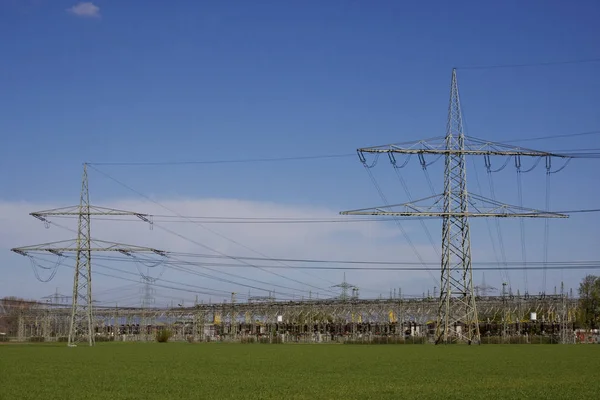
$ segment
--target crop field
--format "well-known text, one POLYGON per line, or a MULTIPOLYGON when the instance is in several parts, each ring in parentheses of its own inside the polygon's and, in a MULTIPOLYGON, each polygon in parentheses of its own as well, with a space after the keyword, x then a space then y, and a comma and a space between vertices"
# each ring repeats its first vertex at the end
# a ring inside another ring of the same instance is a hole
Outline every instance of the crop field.
POLYGON ((413 399, 530 398, 595 398, 600 391, 598 372, 600 368, 600 345, 484 345, 477 347, 460 346, 394 345, 272 345, 160 343, 100 343, 93 347, 68 348, 62 344, 46 344, 0 345, 0 399, 13 399, 231 399, 396 399, 402 396, 413 399))

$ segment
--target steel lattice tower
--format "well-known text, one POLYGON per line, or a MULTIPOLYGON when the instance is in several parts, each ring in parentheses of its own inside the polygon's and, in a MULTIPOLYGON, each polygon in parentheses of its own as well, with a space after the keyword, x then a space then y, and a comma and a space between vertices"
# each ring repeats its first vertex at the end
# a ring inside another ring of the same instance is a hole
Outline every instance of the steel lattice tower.
POLYGON ((84 164, 79 208, 75 271, 74 276, 71 317, 68 340, 68 345, 73 346, 78 335, 88 338, 88 342, 91 347, 94 343, 94 333, 91 272, 91 224, 88 181, 87 170, 87 165, 84 164))
POLYGON ((449 327, 463 321, 467 332, 463 333, 469 343, 474 340, 478 341, 480 336, 472 275, 470 229, 467 216, 468 206, 466 171, 465 143, 458 87, 455 69, 452 73, 451 93, 445 139, 446 149, 450 151, 445 154, 444 191, 444 197, 442 233, 442 252, 441 269, 440 300, 436 330, 437 340, 448 341, 449 327))
POLYGON ((472 276, 471 245, 469 217, 519 217, 542 218, 567 218, 567 215, 508 205, 467 192, 466 155, 484 156, 488 165, 490 155, 515 157, 515 163, 519 165, 521 156, 542 157, 547 159, 547 169, 552 157, 567 158, 569 156, 509 146, 465 136, 463 130, 463 124, 456 72, 453 68, 452 76, 446 133, 444 137, 397 144, 358 149, 359 158, 367 168, 374 167, 367 165, 364 153, 387 153, 393 165, 397 164, 393 154, 418 155, 423 168, 427 167, 423 156, 427 154, 445 156, 444 193, 407 203, 341 212, 342 215, 375 215, 421 217, 442 217, 442 244, 439 304, 436 328, 435 343, 446 343, 454 341, 463 341, 469 343, 480 343, 479 324, 472 276))
POLYGON ((345 273, 344 271, 343 278, 343 282, 340 284, 334 285, 331 287, 340 288, 341 288, 341 293, 337 298, 345 301, 349 299, 350 297, 348 294, 348 290, 351 289, 353 293, 352 298, 356 297, 355 296, 355 292, 358 288, 355 286, 347 282, 345 273))
POLYGON ((76 240, 69 240, 11 249, 15 253, 28 257, 34 262, 34 254, 40 252, 49 252, 60 257, 67 257, 66 253, 75 253, 75 269, 73 285, 72 305, 68 341, 68 347, 75 347, 77 342, 87 341, 90 346, 94 345, 95 324, 93 310, 92 287, 92 253, 97 251, 106 252, 118 252, 134 258, 134 253, 155 253, 162 257, 167 256, 164 252, 156 249, 122 244, 95 239, 91 235, 91 216, 134 216, 152 225, 149 215, 133 212, 94 206, 90 205, 87 164, 84 164, 79 205, 29 213, 34 217, 44 222, 47 228, 52 223, 48 218, 54 216, 70 216, 78 218, 78 232, 76 240))

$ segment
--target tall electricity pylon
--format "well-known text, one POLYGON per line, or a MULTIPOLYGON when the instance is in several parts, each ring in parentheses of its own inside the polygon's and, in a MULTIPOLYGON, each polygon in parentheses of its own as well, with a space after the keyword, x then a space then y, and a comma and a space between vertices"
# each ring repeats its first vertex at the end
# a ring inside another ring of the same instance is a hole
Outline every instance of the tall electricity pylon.
POLYGON ((514 147, 464 136, 456 69, 452 70, 450 101, 445 136, 434 139, 366 148, 356 150, 362 163, 367 166, 364 153, 387 153, 393 165, 397 165, 394 154, 417 155, 423 167, 427 166, 423 155, 430 154, 445 157, 444 193, 423 199, 401 204, 341 212, 342 215, 375 215, 421 217, 442 217, 442 227, 441 279, 436 330, 436 344, 457 341, 480 344, 479 324, 472 277, 471 245, 469 217, 522 217, 567 218, 567 215, 536 210, 504 204, 467 191, 466 162, 466 155, 475 155, 484 156, 487 164, 491 155, 515 157, 515 163, 520 166, 520 156, 546 157, 548 166, 552 157, 569 158, 563 155, 514 147))
POLYGON ((155 253, 165 257, 165 252, 151 248, 127 245, 99 240, 91 239, 91 216, 135 216, 148 223, 152 223, 148 215, 133 212, 94 206, 90 205, 87 169, 88 165, 84 164, 80 198, 80 205, 29 213, 34 217, 44 222, 47 228, 51 223, 48 217, 57 216, 74 216, 78 218, 78 224, 77 239, 61 241, 10 249, 15 253, 30 257, 33 261, 35 253, 44 252, 49 252, 60 257, 67 257, 66 253, 75 253, 75 269, 73 285, 72 306, 68 342, 68 347, 74 347, 79 342, 86 340, 91 347, 95 344, 94 336, 95 328, 92 295, 92 253, 97 251, 106 252, 118 252, 128 255, 135 253, 155 253))

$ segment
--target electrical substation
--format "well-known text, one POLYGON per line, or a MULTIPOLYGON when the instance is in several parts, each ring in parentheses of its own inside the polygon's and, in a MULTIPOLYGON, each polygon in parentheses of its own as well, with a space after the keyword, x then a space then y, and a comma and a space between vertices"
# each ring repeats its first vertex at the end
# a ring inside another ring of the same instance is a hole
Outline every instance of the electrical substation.
POLYGON ((13 248, 14 253, 27 257, 49 252, 57 257, 73 257, 76 261, 70 305, 57 301, 38 302, 24 310, 5 302, 3 312, 16 317, 18 329, 11 334, 21 340, 31 337, 43 337, 47 341, 65 341, 70 347, 79 344, 93 345, 97 341, 152 341, 157 331, 168 329, 174 333, 173 340, 262 342, 267 343, 294 342, 312 343, 341 342, 388 343, 403 342, 443 344, 457 342, 470 344, 491 343, 534 343, 546 340, 563 343, 574 343, 574 325, 577 300, 563 288, 553 294, 514 293, 503 288, 499 295, 488 295, 486 288, 474 286, 472 268, 470 218, 500 219, 505 218, 568 218, 567 214, 527 208, 523 204, 508 205, 495 198, 487 198, 470 190, 467 184, 467 157, 483 157, 489 174, 493 172, 489 156, 501 156, 514 161, 520 185, 522 159, 532 158, 545 161, 547 185, 552 174, 564 168, 553 169, 552 160, 570 161, 572 156, 528 149, 472 138, 464 134, 456 70, 452 70, 446 135, 442 137, 398 144, 358 149, 358 156, 370 175, 378 157, 387 156, 397 174, 414 155, 425 171, 432 194, 426 198, 393 205, 388 203, 378 207, 340 212, 344 215, 388 216, 399 222, 403 218, 439 218, 442 247, 439 251, 439 293, 418 298, 405 298, 400 290, 387 298, 361 299, 358 287, 345 282, 336 286, 342 289, 342 295, 323 299, 283 300, 270 296, 250 298, 245 302, 237 301, 234 293, 228 301, 158 308, 152 300, 150 287, 161 280, 143 274, 144 300, 141 307, 96 306, 93 301, 92 279, 95 255, 110 253, 133 259, 148 253, 168 262, 176 256, 167 249, 159 249, 98 239, 92 235, 93 219, 128 216, 152 225, 152 214, 98 207, 89 203, 88 165, 84 165, 79 206, 32 212, 32 216, 47 224, 56 216, 78 218, 77 236, 73 240, 13 248), (427 156, 445 160, 443 193, 436 193, 427 175, 427 156), (408 156, 404 163, 397 162, 396 155, 408 156), (370 154, 377 158, 371 164, 366 156, 370 154))

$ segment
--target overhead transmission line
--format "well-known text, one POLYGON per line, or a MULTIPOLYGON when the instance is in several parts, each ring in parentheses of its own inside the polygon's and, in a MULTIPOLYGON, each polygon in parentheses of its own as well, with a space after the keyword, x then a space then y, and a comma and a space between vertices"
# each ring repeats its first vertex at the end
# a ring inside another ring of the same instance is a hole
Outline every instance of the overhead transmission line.
MULTIPOLYGON (((193 219, 198 219, 204 224, 310 224, 314 223, 318 224, 323 223, 357 223, 387 221, 393 221, 396 219, 389 217, 373 218, 369 217, 365 218, 349 219, 342 218, 338 219, 334 218, 321 218, 317 217, 313 218, 287 218, 251 217, 191 216, 183 216, 183 218, 173 215, 157 215, 151 214, 154 223, 158 222, 163 223, 196 223, 193 219)), ((590 209, 577 209, 552 211, 550 212, 564 214, 595 213, 600 212, 600 208, 594 208, 590 209)), ((99 217, 94 220, 99 221, 137 222, 140 220, 133 218, 103 218, 99 217)), ((422 217, 407 217, 402 220, 417 221, 421 221, 422 217)), ((72 216, 56 216, 52 218, 72 219, 72 216)))
MULTIPOLYGON (((230 294, 229 291, 208 288, 195 285, 171 281, 162 279, 162 282, 174 284, 188 287, 193 289, 185 289, 152 282, 149 283, 150 285, 174 290, 180 290, 193 293, 212 295, 217 295, 230 294)), ((120 269, 101 264, 94 264, 101 268, 110 270, 124 274, 138 277, 138 274, 134 272, 120 270, 120 269)), ((125 277, 96 271, 91 273, 136 283, 140 283, 139 281, 125 277)), ((38 256, 37 256, 31 256, 39 261, 48 261, 38 256)), ((66 267, 74 269, 73 265, 62 264, 66 267)))
MULTIPOLYGON (((232 284, 236 286, 241 286, 267 292, 271 292, 275 290, 262 288, 228 280, 212 275, 199 273, 195 271, 188 270, 183 267, 176 268, 186 263, 182 261, 178 262, 174 257, 175 253, 169 253, 172 261, 167 261, 161 260, 156 265, 168 266, 181 272, 188 272, 206 278, 232 284)), ((259 283, 283 289, 302 292, 306 292, 305 290, 293 288, 279 284, 261 281, 259 280, 210 268, 206 265, 198 265, 198 267, 218 273, 240 279, 259 283)), ((122 262, 134 262, 138 268, 139 275, 144 275, 139 269, 138 263, 146 261, 153 262, 156 260, 144 260, 142 256, 118 257, 119 256, 109 257, 98 255, 95 259, 113 260, 118 260, 122 262)), ((61 255, 59 260, 52 269, 50 278, 46 279, 40 278, 36 266, 42 269, 51 269, 40 265, 33 265, 35 259, 31 259, 34 272, 39 281, 47 282, 53 279, 59 266, 67 256, 61 255)), ((63 229, 74 231, 74 230, 52 221, 46 222, 63 229)), ((158 280, 164 272, 164 268, 157 278, 158 280)), ((243 265, 237 265, 240 267, 243 265)))
MULTIPOLYGON (((534 141, 551 139, 576 137, 581 136, 596 135, 600 134, 600 130, 589 131, 576 133, 563 134, 543 136, 536 137, 530 138, 526 138, 507 140, 500 141, 499 143, 513 143, 534 141)), ((571 151, 575 151, 573 150, 556 150, 556 152, 571 151)), ((587 149, 590 150, 596 150, 594 149, 587 149)))
MULTIPOLYGON (((152 286, 175 290, 181 290, 193 293, 217 296, 227 295, 231 294, 231 291, 211 288, 185 283, 168 280, 161 278, 161 282, 188 287, 195 290, 188 289, 184 289, 173 286, 167 286, 161 283, 148 282, 152 286)), ((266 289, 259 287, 242 283, 221 279, 218 277, 209 277, 215 280, 265 292, 273 292, 273 290, 266 289)), ((102 264, 96 262, 94 265, 102 269, 106 269, 128 275, 139 276, 136 272, 125 271, 121 269, 102 264)), ((111 257, 98 256, 94 258, 106 261, 135 262, 127 257, 122 258, 114 257, 115 260, 111 260, 111 257)), ((166 266, 179 270, 201 276, 208 277, 202 274, 183 268, 176 268, 177 265, 170 262, 165 262, 166 266)), ((138 281, 112 274, 102 273, 94 271, 94 273, 118 279, 139 283, 138 281)), ((279 291, 276 293, 290 298, 299 297, 299 295, 279 291)), ((49 261, 38 256, 31 256, 35 259, 43 261, 49 261)), ((63 264, 69 268, 73 268, 75 266, 63 264)), ((75 258, 71 256, 66 256, 66 258, 75 258)))
MULTIPOLYGON (((170 253, 172 258, 176 255, 185 257, 196 256, 208 258, 223 258, 239 260, 254 260, 292 262, 315 262, 338 263, 342 262, 357 263, 353 261, 324 260, 288 259, 264 257, 245 257, 225 255, 200 255, 193 253, 170 253)), ((160 264, 169 265, 173 265, 170 267, 175 268, 192 265, 213 271, 217 273, 226 274, 225 272, 214 269, 208 268, 209 265, 215 267, 243 267, 243 265, 236 264, 208 263, 204 262, 198 263, 192 263, 181 260, 163 262, 160 264)), ((263 269, 283 269, 287 268, 298 269, 313 269, 287 265, 280 267, 276 267, 267 265, 253 266, 263 269)), ((276 287, 282 287, 281 285, 251 279, 233 274, 229 274, 230 276, 237 277, 244 280, 248 279, 276 287)), ((591 209, 587 210, 581 210, 561 211, 564 212, 599 212, 600 209, 591 209)), ((207 274, 202 274, 201 276, 211 279, 222 280, 221 278, 212 276, 207 274)), ((249 285, 241 284, 239 282, 226 281, 234 285, 249 287, 249 285)), ((423 271, 427 269, 428 264, 421 260, 419 264, 426 267, 419 270, 423 271)), ((52 221, 48 222, 65 229, 72 230, 63 226, 52 221)), ((361 263, 379 264, 381 262, 375 261, 365 261, 361 263)), ((257 290, 270 291, 266 289, 252 286, 252 288, 257 290)), ((340 267, 334 268, 313 268, 316 269, 345 269, 340 267)), ((188 270, 178 269, 183 272, 191 272, 188 270)), ((300 290, 287 287, 283 287, 285 289, 300 290)), ((126 258, 120 261, 133 261, 126 258)), ((393 264, 406 264, 399 262, 393 262, 393 264)), ((437 266, 437 262, 428 265, 437 266)), ((552 263, 543 263, 543 265, 549 265, 552 263)), ((54 267, 54 274, 58 266, 54 267)), ((178 235, 175 231, 171 233, 178 235)), ((520 268, 526 272, 527 269, 520 268)), ((513 270, 519 268, 509 268, 513 270)), ((535 261, 530 264, 534 265, 535 261)))
MULTIPOLYGON (((289 258, 271 259, 256 257, 240 257, 238 258, 254 261, 284 261, 287 263, 320 264, 332 265, 336 264, 347 265, 380 265, 403 266, 417 266, 424 264, 419 261, 402 261, 380 260, 351 260, 329 259, 297 259, 289 258)), ((187 265, 210 265, 223 266, 235 268, 246 268, 245 266, 232 263, 216 263, 204 260, 223 260, 227 258, 216 255, 174 252, 179 257, 177 261, 164 260, 164 264, 187 265), (203 259, 199 261, 180 260, 181 258, 203 259)), ((531 265, 563 265, 567 266, 574 265, 579 265, 600 264, 600 260, 565 260, 543 261, 530 261, 526 264, 531 265)), ((95 259, 124 262, 137 262, 129 257, 118 256, 98 255, 95 259)), ((474 261, 472 265, 502 266, 505 262, 491 261, 474 261)), ((260 265, 265 268, 303 268, 302 266, 294 265, 260 265)), ((523 261, 510 261, 506 260, 506 266, 523 266, 523 261)), ((429 266, 436 266, 440 263, 436 261, 429 261, 424 263, 429 266)), ((370 267, 362 267, 368 270, 370 267)))
MULTIPOLYGON (((547 265, 533 266, 529 263, 530 266, 526 267, 496 266, 498 267, 473 267, 473 270, 482 271, 496 271, 513 270, 517 271, 530 270, 582 270, 593 270, 600 269, 600 263, 575 265, 547 265)), ((366 271, 401 271, 424 272, 428 269, 421 266, 409 267, 375 267, 371 268, 363 267, 354 267, 318 266, 297 266, 293 269, 304 270, 343 270, 366 271)), ((282 269, 287 269, 283 266, 265 266, 265 268, 282 269)), ((223 267, 235 267, 231 265, 223 265, 223 267)))
POLYGON ((600 58, 590 58, 586 59, 580 59, 560 61, 540 62, 525 63, 513 64, 502 64, 480 65, 481 66, 474 65, 470 66, 468 65, 456 67, 457 70, 496 69, 513 68, 536 67, 543 66, 552 66, 559 65, 576 64, 593 63, 600 62, 600 58))
POLYGON ((319 159, 334 159, 339 158, 354 157, 356 153, 347 153, 343 154, 313 155, 282 157, 260 158, 241 159, 215 160, 165 161, 147 162, 91 162, 87 165, 94 166, 150 166, 183 165, 199 165, 222 164, 247 163, 277 162, 288 161, 316 160, 319 159))
MULTIPOLYGON (((93 169, 111 180, 164 209, 182 218, 181 214, 140 192, 130 186, 93 166, 92 167, 93 169)), ((249 247, 210 228, 197 221, 193 221, 194 224, 230 242, 262 256, 267 257, 265 254, 249 247)), ((172 231, 167 228, 159 226, 159 228, 197 245, 215 253, 227 256, 225 253, 223 253, 216 249, 172 231)), ((323 288, 282 275, 279 274, 272 271, 264 270, 267 272, 293 282, 309 287, 326 292, 333 292, 331 289, 323 288)), ((305 273, 314 278, 325 280, 321 277, 318 277, 305 273)), ((240 261, 250 266, 253 266, 247 262, 240 261)))
MULTIPOLYGON (((189 165, 233 164, 254 163, 282 162, 289 161, 307 161, 323 159, 334 159, 355 157, 357 153, 340 153, 338 154, 314 155, 306 155, 282 157, 251 158, 245 159, 202 160, 176 161, 149 161, 109 162, 88 162, 88 166, 166 166, 189 165)), ((593 135, 600 134, 600 130, 593 130, 591 131, 553 135, 542 136, 530 138, 522 138, 498 141, 497 143, 516 143, 551 139, 572 137, 593 135)), ((563 153, 571 151, 594 151, 593 153, 585 154, 567 154, 577 158, 594 158, 600 155, 600 153, 594 152, 599 149, 588 149, 562 150, 558 149, 553 151, 557 153, 563 153)))
MULTIPOLYGON (((491 222, 488 218, 484 218, 485 222, 488 233, 492 247, 493 255, 499 266, 500 262, 500 259, 492 231, 491 222)), ((472 165, 475 177, 476 184, 478 188, 479 193, 483 193, 482 186, 480 181, 477 167, 473 158, 468 158, 472 165)), ((467 120, 463 105, 463 124, 465 132, 469 132, 467 120)), ((502 279, 508 279, 503 277, 503 273, 501 270, 500 274, 502 279)), ((504 271, 505 276, 508 276, 508 271, 504 271)))
MULTIPOLYGON (((216 254, 207 254, 187 252, 178 252, 164 251, 164 253, 180 257, 204 258, 209 259, 230 259, 239 260, 262 261, 284 262, 287 263, 293 262, 312 263, 356 264, 396 264, 400 265, 415 264, 423 264, 419 262, 389 261, 373 260, 351 260, 329 259, 297 258, 262 257, 216 254)), ((563 210, 565 211, 552 211, 553 213, 568 214, 583 212, 593 212, 595 213, 600 212, 600 209, 563 210)), ((117 259, 121 260, 136 261, 128 257, 114 256, 110 256, 111 260, 117 259)), ((58 227, 72 231, 70 228, 49 220, 49 223, 58 227)), ((491 264, 494 262, 478 262, 474 261, 473 264, 491 264)), ((507 261, 507 265, 519 263, 519 261, 507 261)), ((98 255, 95 259, 107 258, 107 256, 98 255)), ((431 261, 431 265, 437 265, 439 261, 431 261)), ((232 264, 243 268, 246 265, 232 264)), ((496 261, 497 266, 503 263, 496 261)), ((530 261, 531 264, 535 264, 535 261, 530 261)), ((160 261, 163 263, 168 261, 160 261)))
MULTIPOLYGON (((195 294, 203 294, 213 296, 220 296, 227 295, 231 292, 218 289, 203 288, 195 285, 163 280, 163 282, 189 287, 189 289, 183 287, 171 286, 154 282, 149 285, 161 288, 195 294)), ((369 270, 385 271, 406 272, 423 271, 423 267, 377 267, 373 268, 357 267, 345 267, 325 266, 323 267, 299 267, 297 268, 316 269, 328 269, 336 270, 343 269, 363 271, 369 270)), ((573 270, 596 270, 600 269, 600 261, 578 262, 570 262, 571 266, 566 269, 573 270)), ((112 274, 95 271, 92 274, 138 283, 136 280, 125 277, 112 274)), ((526 268, 532 270, 538 270, 542 268, 555 269, 565 269, 565 265, 556 266, 552 265, 547 267, 537 266, 531 266, 526 268)), ((131 275, 138 276, 135 273, 124 271, 101 264, 96 263, 99 267, 131 275)), ((488 271, 498 270, 505 267, 489 267, 485 268, 481 267, 474 267, 475 270, 488 271)), ((287 299, 293 299, 299 296, 287 293, 287 299)), ((507 267, 510 269, 520 270, 524 267, 507 267)), ((271 266, 271 268, 286 268, 283 266, 271 266)), ((63 264, 70 269, 75 266, 63 264)), ((241 292, 239 297, 245 297, 241 292)), ((377 292, 375 289, 370 291, 377 292)))
MULTIPOLYGON (((377 163, 379 156, 380 155, 376 155, 375 159, 370 166, 363 157, 361 161, 372 183, 376 189, 386 209, 391 210, 391 206, 386 197, 382 189, 374 176, 373 172, 371 170, 377 163)), ((392 217, 396 225, 401 232, 406 242, 410 247, 415 255, 426 269, 434 283, 438 283, 431 269, 426 266, 422 256, 414 244, 398 218, 392 217)))

